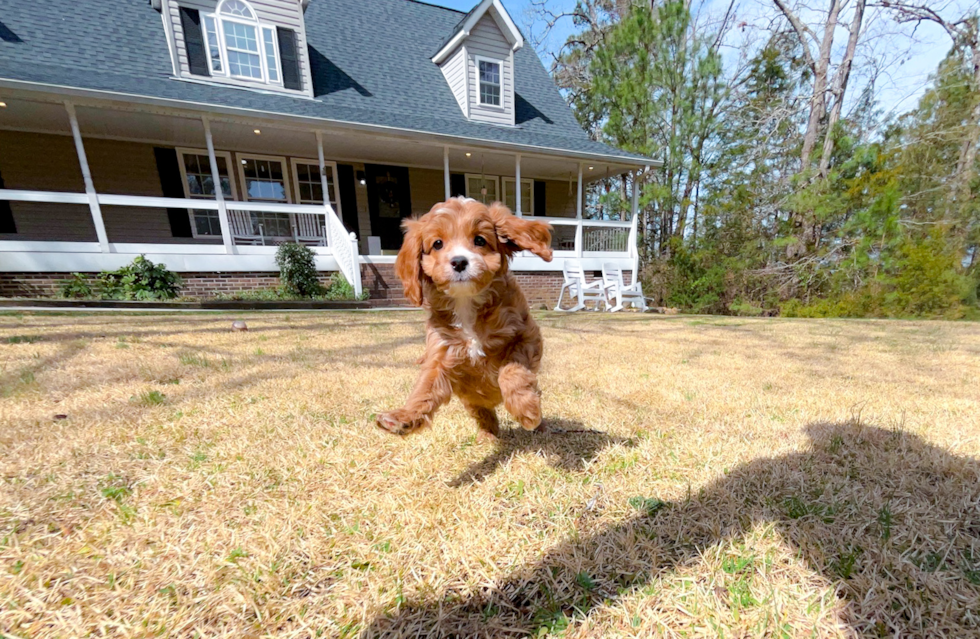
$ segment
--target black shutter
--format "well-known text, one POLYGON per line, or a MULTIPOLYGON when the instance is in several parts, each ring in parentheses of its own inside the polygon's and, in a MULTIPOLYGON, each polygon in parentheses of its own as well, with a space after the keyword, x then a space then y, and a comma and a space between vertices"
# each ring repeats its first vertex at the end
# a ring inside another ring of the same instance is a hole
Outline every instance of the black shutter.
POLYGON ((210 65, 198 10, 179 7, 179 11, 183 32, 190 73, 195 75, 210 76, 210 65))
MULTIPOLYGON (((163 196, 170 198, 185 198, 176 151, 170 148, 154 147, 154 153, 163 196)), ((173 237, 193 237, 188 210, 184 208, 167 208, 169 222, 173 237)))
POLYGON ((341 164, 337 166, 337 185, 344 224, 348 230, 360 236, 354 173, 353 166, 349 165, 341 164))
POLYGON ((535 180, 534 183, 533 195, 534 199, 534 216, 546 216, 546 182, 535 180))
POLYGON ((288 89, 302 90, 299 57, 297 49, 297 41, 295 31, 281 27, 277 27, 277 34, 282 70, 283 86, 288 89))
MULTIPOLYGON (((17 233, 16 225, 15 222, 9 201, 5 200, 0 200, 0 233, 17 233)), ((0 189, 4 189, 5 187, 2 175, 0 175, 0 189)))
POLYGON ((451 197, 464 196, 466 195, 465 174, 456 174, 454 173, 450 175, 450 191, 451 197))

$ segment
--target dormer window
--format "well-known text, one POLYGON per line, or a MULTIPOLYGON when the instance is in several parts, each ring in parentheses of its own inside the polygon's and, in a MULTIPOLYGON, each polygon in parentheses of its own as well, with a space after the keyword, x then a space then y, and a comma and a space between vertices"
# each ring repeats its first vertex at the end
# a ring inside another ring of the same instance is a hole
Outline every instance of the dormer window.
POLYGON ((260 23, 251 7, 243 0, 223 0, 215 13, 203 16, 208 52, 212 74, 276 84, 280 83, 280 65, 275 28, 260 23))
POLYGON ((500 106, 501 102, 501 62, 487 59, 477 58, 479 78, 479 101, 481 105, 500 106))

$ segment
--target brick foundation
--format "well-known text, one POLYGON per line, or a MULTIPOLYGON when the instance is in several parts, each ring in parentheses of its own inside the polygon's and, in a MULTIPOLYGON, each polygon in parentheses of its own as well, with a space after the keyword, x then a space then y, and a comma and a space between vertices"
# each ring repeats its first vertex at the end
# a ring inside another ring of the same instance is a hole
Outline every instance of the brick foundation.
MULTIPOLYGON (((216 295, 279 287, 279 277, 277 272, 238 272, 232 273, 193 272, 180 274, 184 281, 181 296, 192 298, 208 298, 216 295)), ((393 264, 362 264, 361 273, 364 290, 368 291, 373 306, 409 306, 401 284, 395 276, 393 264)), ((58 295, 61 281, 69 277, 68 273, 0 273, 0 297, 54 297, 58 295)), ((548 272, 514 272, 533 310, 543 304, 552 309, 557 301, 562 281, 562 273, 548 272)), ((320 281, 325 285, 329 284, 330 274, 321 274, 320 281)), ((97 273, 87 273, 91 277, 96 277, 97 273)))

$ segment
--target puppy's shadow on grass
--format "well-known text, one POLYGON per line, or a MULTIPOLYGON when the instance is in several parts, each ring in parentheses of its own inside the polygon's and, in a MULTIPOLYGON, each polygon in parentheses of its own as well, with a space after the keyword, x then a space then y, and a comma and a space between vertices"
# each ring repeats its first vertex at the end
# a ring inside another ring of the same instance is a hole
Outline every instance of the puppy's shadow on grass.
POLYGON ((545 418, 543 422, 549 431, 540 433, 527 431, 520 428, 502 428, 493 452, 488 456, 470 466, 448 484, 452 487, 459 487, 483 481, 514 456, 526 453, 544 456, 553 467, 568 471, 581 471, 605 449, 617 445, 632 447, 636 445, 635 440, 611 435, 597 430, 587 429, 581 422, 558 418, 545 418))

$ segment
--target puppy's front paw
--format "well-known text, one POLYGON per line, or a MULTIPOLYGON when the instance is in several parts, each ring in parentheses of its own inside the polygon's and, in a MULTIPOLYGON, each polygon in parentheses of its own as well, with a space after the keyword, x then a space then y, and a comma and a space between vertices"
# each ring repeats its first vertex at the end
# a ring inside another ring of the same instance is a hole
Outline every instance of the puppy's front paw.
POLYGON ((376 425, 380 428, 396 435, 407 435, 420 429, 426 425, 427 421, 424 417, 414 416, 409 414, 403 410, 396 410, 378 414, 375 419, 376 425))

